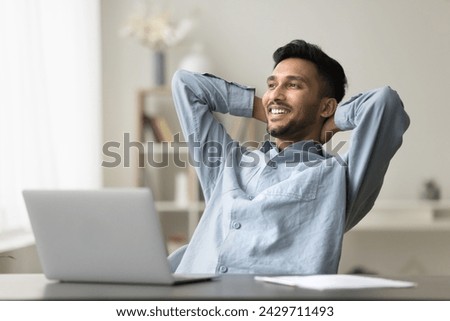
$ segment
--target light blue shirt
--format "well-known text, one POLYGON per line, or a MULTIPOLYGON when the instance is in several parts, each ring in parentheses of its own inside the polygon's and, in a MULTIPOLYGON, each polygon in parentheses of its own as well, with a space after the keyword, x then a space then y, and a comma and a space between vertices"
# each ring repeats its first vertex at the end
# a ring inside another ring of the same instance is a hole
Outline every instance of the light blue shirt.
POLYGON ((223 80, 212 75, 178 71, 174 76, 172 85, 174 101, 183 132, 188 141, 190 153, 205 196, 206 208, 189 244, 169 257, 175 273, 319 274, 337 273, 341 253, 343 234, 359 222, 372 207, 379 192, 390 161, 402 142, 402 136, 409 125, 409 119, 396 92, 386 87, 359 94, 337 108, 335 115, 336 125, 342 130, 353 130, 349 151, 340 158, 324 152, 319 144, 309 141, 298 141, 280 152, 273 143, 265 142, 260 149, 247 149, 231 138, 222 125, 214 116, 213 112, 225 113, 252 118, 254 89, 223 80))

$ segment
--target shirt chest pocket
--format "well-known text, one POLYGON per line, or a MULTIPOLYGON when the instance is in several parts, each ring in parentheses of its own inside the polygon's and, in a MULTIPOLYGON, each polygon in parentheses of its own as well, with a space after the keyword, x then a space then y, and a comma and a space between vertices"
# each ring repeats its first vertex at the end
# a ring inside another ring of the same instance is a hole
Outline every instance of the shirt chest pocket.
POLYGON ((316 167, 304 168, 299 168, 295 171, 293 171, 290 177, 266 189, 262 194, 269 197, 273 196, 277 197, 293 199, 305 201, 310 201, 316 199, 318 189, 322 176, 322 169, 321 165, 316 167))

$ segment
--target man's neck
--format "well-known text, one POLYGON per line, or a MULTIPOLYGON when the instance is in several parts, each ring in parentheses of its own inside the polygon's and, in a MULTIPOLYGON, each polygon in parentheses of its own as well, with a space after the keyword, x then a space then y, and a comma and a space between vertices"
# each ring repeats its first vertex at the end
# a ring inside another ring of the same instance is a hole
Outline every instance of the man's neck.
POLYGON ((307 136, 300 139, 292 140, 284 139, 280 138, 276 138, 275 143, 277 147, 280 151, 284 150, 285 148, 297 142, 304 141, 313 141, 319 143, 319 138, 314 136, 315 135, 310 135, 312 136, 307 136))

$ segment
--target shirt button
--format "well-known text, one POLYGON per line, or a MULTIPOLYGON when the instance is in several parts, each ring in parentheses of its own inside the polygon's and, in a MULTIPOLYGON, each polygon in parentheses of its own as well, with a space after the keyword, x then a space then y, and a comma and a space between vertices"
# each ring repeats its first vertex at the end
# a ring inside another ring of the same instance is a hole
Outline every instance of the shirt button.
POLYGON ((220 266, 219 268, 219 272, 222 273, 226 273, 228 270, 229 269, 225 266, 220 266))
POLYGON ((248 196, 248 198, 249 200, 253 200, 254 197, 252 196, 248 196))
POLYGON ((238 222, 233 222, 232 225, 233 228, 236 229, 240 229, 241 228, 241 224, 238 222))

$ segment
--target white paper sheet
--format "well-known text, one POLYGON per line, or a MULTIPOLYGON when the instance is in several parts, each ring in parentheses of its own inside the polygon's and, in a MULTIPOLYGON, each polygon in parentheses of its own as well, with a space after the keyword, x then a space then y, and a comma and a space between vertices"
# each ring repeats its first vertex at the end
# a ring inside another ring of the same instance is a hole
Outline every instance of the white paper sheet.
POLYGON ((363 276, 338 274, 339 275, 321 275, 299 276, 276 276, 272 277, 256 276, 255 280, 286 285, 318 290, 347 289, 383 288, 402 288, 415 287, 417 284, 413 282, 394 280, 376 277, 363 276))

